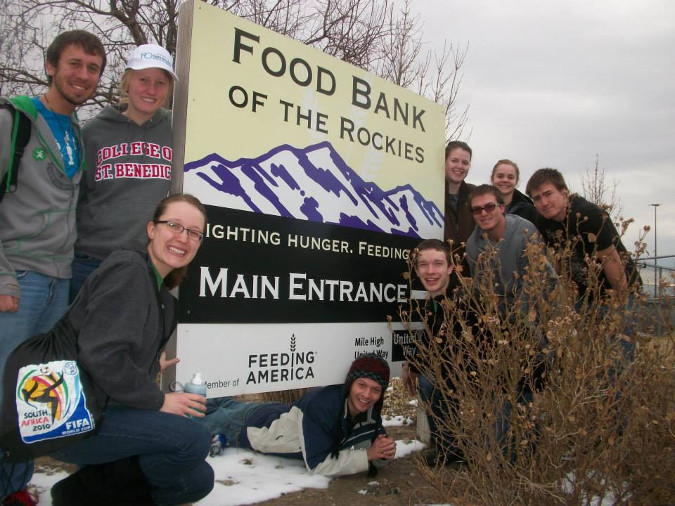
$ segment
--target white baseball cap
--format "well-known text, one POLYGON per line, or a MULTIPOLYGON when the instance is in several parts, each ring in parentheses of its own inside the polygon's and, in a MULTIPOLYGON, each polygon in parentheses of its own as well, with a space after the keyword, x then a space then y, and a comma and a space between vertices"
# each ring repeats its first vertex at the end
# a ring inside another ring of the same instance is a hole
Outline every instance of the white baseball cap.
POLYGON ((137 47, 132 51, 127 61, 126 68, 128 69, 139 70, 151 68, 158 68, 167 71, 175 80, 179 80, 173 69, 173 59, 166 49, 156 44, 145 44, 137 47))

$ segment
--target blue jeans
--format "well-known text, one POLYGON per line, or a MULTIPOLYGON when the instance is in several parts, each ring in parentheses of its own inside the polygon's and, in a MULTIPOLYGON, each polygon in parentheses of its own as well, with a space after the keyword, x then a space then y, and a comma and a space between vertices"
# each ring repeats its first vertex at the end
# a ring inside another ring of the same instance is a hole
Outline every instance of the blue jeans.
MULTIPOLYGON (((64 313, 67 308, 67 303, 69 280, 50 277, 33 271, 16 271, 20 292, 19 308, 18 312, 0 312, 0 371, 4 372, 5 363, 11 351, 24 341, 37 334, 49 331, 64 313)), ((0 496, 4 497, 25 488, 33 475, 33 462, 18 463, 12 464, 0 459, 0 471, 2 478, 0 482, 0 496)), ((3 399, 3 381, 0 381, 0 406, 3 399)))
POLYGON ((34 469, 34 465, 33 461, 16 463, 12 463, 6 462, 0 455, 0 503, 8 496, 15 492, 25 489, 33 475, 34 469))
POLYGON ((69 293, 69 303, 72 303, 87 279, 92 272, 98 268, 102 261, 93 257, 81 253, 75 252, 74 258, 72 264, 72 276, 69 293))
MULTIPOLYGON (((9 354, 20 344, 37 334, 49 331, 63 315, 67 308, 67 299, 70 280, 55 278, 32 271, 16 271, 20 291, 19 310, 15 312, 0 312, 0 370, 4 371, 4 367, 9 354)), ((0 404, 3 397, 2 391, 3 385, 0 380, 0 404)))
MULTIPOLYGON (((24 341, 37 334, 49 331, 66 311, 69 285, 70 280, 55 278, 32 271, 16 271, 20 291, 19 310, 15 312, 0 312, 0 368, 4 371, 4 365, 11 351, 24 341)), ((2 399, 2 385, 0 381, 0 402, 2 399)))
POLYGON ((84 466, 111 462, 138 455, 140 466, 152 487, 151 493, 154 503, 160 505, 173 505, 198 501, 210 493, 214 484, 214 472, 206 460, 210 448, 211 437, 207 430, 189 418, 157 411, 136 409, 119 406, 109 406, 96 434, 52 455, 55 459, 84 466))
POLYGON ((234 400, 232 397, 217 398, 207 399, 206 417, 196 420, 209 430, 212 435, 221 434, 225 436, 228 446, 238 446, 242 429, 246 426, 246 421, 253 410, 265 403, 255 402, 246 402, 234 400))

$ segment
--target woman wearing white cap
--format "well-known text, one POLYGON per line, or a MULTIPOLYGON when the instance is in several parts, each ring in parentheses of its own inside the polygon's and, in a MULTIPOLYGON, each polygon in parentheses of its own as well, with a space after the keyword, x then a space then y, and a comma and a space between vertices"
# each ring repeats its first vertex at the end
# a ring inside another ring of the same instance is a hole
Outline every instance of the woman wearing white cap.
POLYGON ((120 103, 105 108, 82 128, 86 162, 77 210, 77 237, 70 292, 72 301, 89 274, 113 251, 120 248, 141 249, 147 240, 145 227, 159 201, 168 195, 171 183, 173 150, 172 145, 171 113, 163 107, 169 99, 176 76, 173 69, 173 59, 167 50, 155 44, 145 44, 134 49, 130 55, 120 82, 120 103))

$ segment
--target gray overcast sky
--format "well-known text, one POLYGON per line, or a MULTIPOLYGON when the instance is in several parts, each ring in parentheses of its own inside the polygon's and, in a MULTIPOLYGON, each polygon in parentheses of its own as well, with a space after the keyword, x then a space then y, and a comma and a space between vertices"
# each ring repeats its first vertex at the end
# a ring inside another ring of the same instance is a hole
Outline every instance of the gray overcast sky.
MULTIPOLYGON (((412 0, 412 10, 421 17, 425 42, 442 46, 443 39, 470 47, 463 69, 464 77, 459 95, 460 108, 469 103, 469 142, 474 152, 472 168, 467 181, 474 183, 488 182, 491 168, 499 158, 510 158, 520 165, 521 175, 519 188, 523 191, 528 178, 537 168, 548 166, 562 170, 572 190, 581 191, 581 175, 594 167, 597 153, 600 167, 605 168, 610 182, 617 180, 625 218, 635 219, 623 242, 630 251, 643 225, 654 225, 654 208, 648 204, 660 203, 658 210, 658 255, 675 254, 675 72, 675 0, 412 0)), ((653 229, 647 237, 649 257, 653 255, 653 229)))

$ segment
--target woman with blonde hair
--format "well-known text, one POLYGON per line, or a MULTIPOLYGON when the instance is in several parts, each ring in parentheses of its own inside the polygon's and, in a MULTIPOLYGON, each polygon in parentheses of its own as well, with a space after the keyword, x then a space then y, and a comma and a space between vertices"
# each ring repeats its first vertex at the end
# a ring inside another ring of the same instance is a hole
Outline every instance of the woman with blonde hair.
POLYGON ((105 108, 82 128, 86 160, 86 170, 83 175, 77 209, 77 235, 70 293, 71 302, 91 272, 113 251, 120 248, 139 249, 146 243, 145 225, 150 219, 157 203, 170 192, 173 153, 172 140, 171 113, 163 107, 168 103, 176 77, 173 68, 173 59, 167 50, 155 44, 145 44, 134 49, 129 56, 120 84, 120 103, 105 108))

